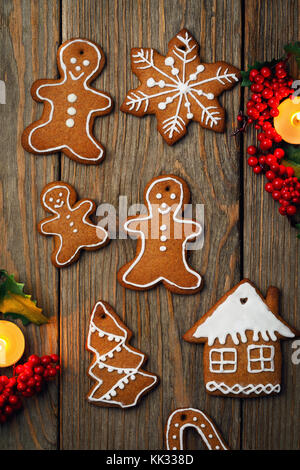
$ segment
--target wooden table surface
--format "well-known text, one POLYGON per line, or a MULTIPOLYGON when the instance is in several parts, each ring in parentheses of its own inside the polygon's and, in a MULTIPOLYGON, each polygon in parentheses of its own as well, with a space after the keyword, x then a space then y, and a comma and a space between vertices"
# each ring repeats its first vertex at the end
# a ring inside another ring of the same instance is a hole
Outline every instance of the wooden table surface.
MULTIPOLYGON (((119 108, 128 90, 139 83, 130 70, 130 47, 152 47, 165 54, 168 41, 183 27, 188 28, 200 44, 201 58, 206 62, 224 60, 242 69, 255 62, 282 56, 284 44, 298 39, 300 1, 294 0, 0 0, 1 65, 0 78, 6 82, 6 104, 1 106, 1 151, 0 212, 1 236, 0 265, 26 284, 26 291, 31 293, 51 321, 48 325, 23 327, 26 338, 26 354, 56 352, 61 356, 63 372, 59 382, 51 384, 43 394, 27 400, 24 410, 8 424, 0 427, 0 449, 163 449, 163 429, 169 412, 178 407, 191 406, 205 410, 216 421, 231 449, 300 449, 300 367, 292 364, 292 341, 284 343, 283 391, 280 396, 245 400, 207 396, 203 382, 203 347, 183 342, 181 337, 227 290, 244 277, 248 277, 265 293, 268 285, 273 284, 281 288, 281 315, 292 325, 300 328, 300 302, 298 274, 300 270, 299 242, 287 219, 279 216, 278 207, 264 190, 264 178, 255 176, 246 164, 245 147, 255 140, 250 133, 238 146, 230 135, 236 115, 247 96, 239 85, 220 98, 227 111, 227 130, 223 135, 204 130, 195 122, 189 126, 188 135, 173 147, 168 146, 156 130, 156 119, 150 116, 140 119, 120 112, 119 108), (108 202, 118 208, 119 195, 127 195, 129 204, 141 202, 145 185, 153 176, 171 172, 183 177, 190 186, 193 203, 205 204, 205 240, 203 249, 191 252, 191 264, 205 277, 205 287, 201 293, 189 296, 173 295, 161 286, 147 292, 135 292, 123 289, 116 281, 117 270, 135 254, 135 240, 113 240, 104 250, 83 253, 79 261, 68 268, 57 270, 51 263, 52 240, 38 234, 36 225, 46 215, 39 203, 39 195, 45 184, 57 180, 63 180, 75 186, 80 196, 94 199, 97 204, 108 202), (106 55, 107 63, 95 86, 112 94, 116 106, 111 114, 96 121, 95 132, 107 149, 106 161, 97 166, 79 165, 63 155, 36 156, 25 153, 20 142, 23 129, 41 114, 42 107, 31 100, 30 87, 35 79, 57 77, 56 50, 63 41, 74 37, 89 38, 100 44, 106 55), (140 406, 127 410, 93 407, 86 402, 85 396, 91 384, 86 372, 92 357, 85 349, 90 313, 94 303, 101 299, 109 302, 134 333, 133 344, 149 356, 147 369, 161 376, 161 384, 143 399, 140 406)), ((188 436, 189 449, 203 448, 199 438, 192 431, 188 436)))

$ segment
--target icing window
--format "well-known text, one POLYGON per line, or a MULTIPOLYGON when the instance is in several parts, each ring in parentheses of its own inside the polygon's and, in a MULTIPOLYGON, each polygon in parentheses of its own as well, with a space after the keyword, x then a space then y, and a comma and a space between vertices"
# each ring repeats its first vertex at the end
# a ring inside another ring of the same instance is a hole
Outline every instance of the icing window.
POLYGON ((247 347, 248 362, 248 366, 247 370, 251 373, 270 372, 274 371, 274 357, 275 353, 274 346, 256 345, 251 345, 247 347))
POLYGON ((235 348, 221 348, 219 349, 211 349, 209 355, 209 368, 211 372, 218 373, 231 373, 236 372, 237 368, 237 352, 235 348))

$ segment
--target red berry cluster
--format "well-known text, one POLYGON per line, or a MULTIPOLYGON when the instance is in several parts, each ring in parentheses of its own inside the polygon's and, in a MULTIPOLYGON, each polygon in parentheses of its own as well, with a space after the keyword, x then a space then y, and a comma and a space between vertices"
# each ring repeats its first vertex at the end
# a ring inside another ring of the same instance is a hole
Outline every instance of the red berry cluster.
POLYGON ((53 378, 60 372, 59 358, 56 354, 40 356, 35 355, 31 355, 26 363, 18 365, 14 368, 14 376, 10 378, 4 375, 0 376, 0 424, 4 423, 17 411, 22 408, 22 403, 21 396, 26 397, 30 397, 42 391, 44 382, 53 378))
POLYGON ((248 159, 248 166, 253 167, 253 171, 257 174, 264 172, 268 181, 265 186, 265 190, 272 194, 273 199, 278 201, 280 205, 279 210, 280 214, 283 215, 292 216, 296 214, 297 208, 300 204, 300 182, 295 175, 294 169, 291 167, 285 166, 280 163, 285 154, 284 150, 280 148, 275 149, 274 152, 266 155, 257 155, 258 149, 252 145, 248 147, 247 152, 250 156, 248 159))
MULTIPOLYGON (((254 69, 250 70, 249 78, 252 83, 250 87, 252 93, 250 99, 247 103, 247 108, 248 124, 255 123, 255 128, 261 131, 258 135, 259 146, 262 151, 267 151, 272 147, 273 143, 277 143, 281 142, 282 138, 276 131, 269 120, 279 115, 278 107, 281 101, 291 95, 295 91, 291 88, 293 80, 288 74, 287 63, 283 61, 279 61, 274 68, 264 66, 260 70, 254 69)), ((241 115, 238 119, 241 120, 241 115)))

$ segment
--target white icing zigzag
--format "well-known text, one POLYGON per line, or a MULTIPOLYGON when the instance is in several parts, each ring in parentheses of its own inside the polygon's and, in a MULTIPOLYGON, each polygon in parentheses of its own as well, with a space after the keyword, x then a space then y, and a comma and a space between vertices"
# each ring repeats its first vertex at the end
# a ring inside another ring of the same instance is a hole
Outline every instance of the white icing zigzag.
POLYGON ((253 384, 249 384, 245 386, 239 385, 241 384, 236 384, 231 387, 224 383, 223 382, 219 383, 214 381, 211 381, 206 384, 206 389, 211 392, 218 390, 222 392, 222 393, 226 395, 230 393, 235 395, 242 394, 249 395, 253 393, 257 395, 262 394, 266 394, 268 395, 274 393, 279 393, 281 389, 280 384, 259 384, 255 385, 253 384))

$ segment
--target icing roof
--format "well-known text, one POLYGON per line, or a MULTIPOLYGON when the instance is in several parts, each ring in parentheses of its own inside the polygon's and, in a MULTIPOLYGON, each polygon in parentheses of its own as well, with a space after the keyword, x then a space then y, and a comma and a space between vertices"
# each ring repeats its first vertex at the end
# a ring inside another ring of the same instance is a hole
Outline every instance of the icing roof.
POLYGON ((192 336, 196 338, 208 338, 208 346, 212 345, 217 338, 221 344, 225 344, 227 335, 230 335, 235 344, 239 344, 240 341, 237 335, 239 333, 242 343, 247 343, 246 330, 253 331, 253 341, 259 341, 259 332, 265 341, 277 341, 276 333, 282 336, 291 338, 295 336, 292 330, 284 323, 276 317, 259 295, 254 287, 248 282, 243 282, 216 308, 210 316, 203 318, 203 322, 200 323, 192 336), (247 300, 244 304, 241 299, 247 300))

